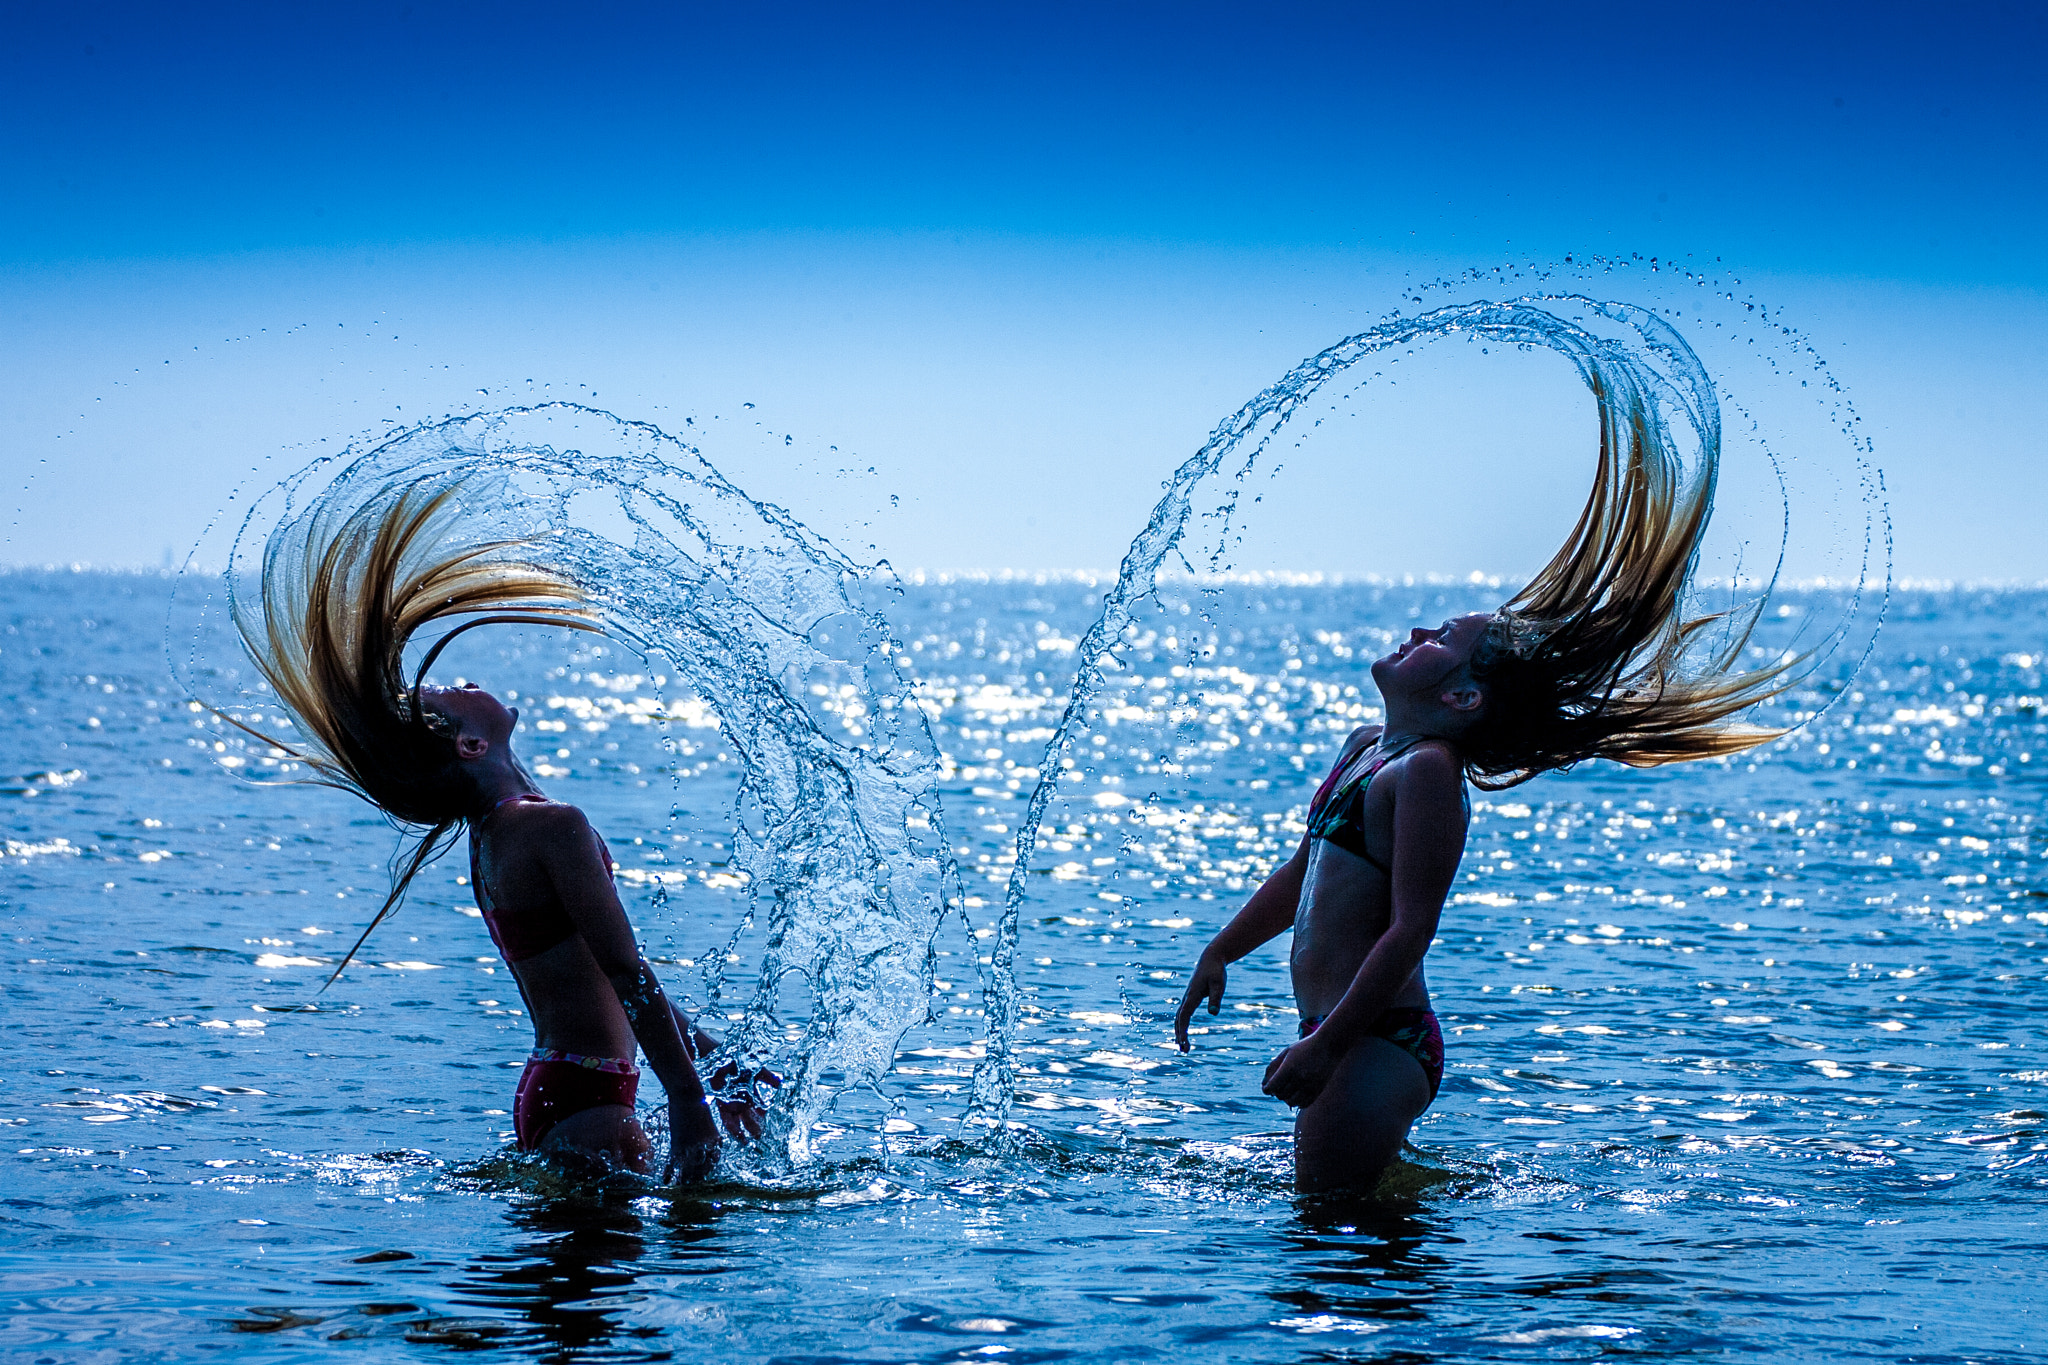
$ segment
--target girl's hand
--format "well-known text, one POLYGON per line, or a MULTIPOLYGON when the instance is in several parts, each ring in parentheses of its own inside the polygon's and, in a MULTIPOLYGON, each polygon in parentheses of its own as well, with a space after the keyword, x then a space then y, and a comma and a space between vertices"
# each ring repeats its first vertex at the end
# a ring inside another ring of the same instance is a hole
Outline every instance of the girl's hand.
POLYGON ((719 1153, 720 1139, 709 1105, 702 1099, 678 1101, 672 1098, 669 1103, 670 1151, 663 1179, 663 1184, 698 1183, 707 1179, 716 1165, 719 1153))
POLYGON ((1219 1013, 1226 987, 1227 975, 1226 965, 1204 953, 1194 969, 1174 1020, 1174 1037, 1180 1051, 1186 1053, 1190 1049, 1188 1026, 1198 1002, 1206 995, 1208 1003, 1208 1011, 1213 1017, 1219 1013))
POLYGON ((781 1077, 773 1071, 763 1068, 743 1072, 736 1062, 728 1062, 715 1070, 708 1079, 707 1087, 713 1099, 719 1120, 728 1136, 737 1141, 751 1141, 761 1137, 767 1107, 758 1096, 757 1086, 780 1087, 781 1077))
POLYGON ((1326 1086, 1341 1056, 1314 1035, 1285 1049, 1276 1057, 1266 1070, 1261 1089, 1291 1107, 1304 1108, 1313 1103, 1326 1086))

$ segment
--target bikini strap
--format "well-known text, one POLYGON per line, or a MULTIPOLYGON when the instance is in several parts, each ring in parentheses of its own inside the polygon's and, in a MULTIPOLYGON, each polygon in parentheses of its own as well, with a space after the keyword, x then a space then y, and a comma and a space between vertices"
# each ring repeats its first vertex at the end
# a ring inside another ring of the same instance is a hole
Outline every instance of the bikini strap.
POLYGON ((1381 740, 1377 738, 1350 761, 1356 765, 1361 758, 1371 755, 1363 767, 1355 773, 1349 774, 1332 789, 1331 796, 1333 800, 1340 794, 1354 787, 1369 783, 1381 768, 1410 750, 1423 741, 1428 736, 1423 736, 1411 740, 1397 748, 1383 753, 1379 752, 1381 740))

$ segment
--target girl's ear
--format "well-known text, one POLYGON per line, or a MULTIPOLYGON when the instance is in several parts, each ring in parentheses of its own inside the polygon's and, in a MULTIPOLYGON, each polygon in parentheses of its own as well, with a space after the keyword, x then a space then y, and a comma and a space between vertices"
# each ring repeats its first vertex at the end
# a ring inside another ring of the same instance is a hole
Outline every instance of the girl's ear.
POLYGON ((1463 714, 1469 714, 1478 710, 1484 699, 1483 690, 1470 682, 1445 690, 1440 697, 1440 701, 1447 709, 1463 714))
POLYGON ((488 751, 490 747, 488 740, 478 735, 466 731, 456 735, 455 744, 458 757, 465 760, 471 760, 483 757, 488 751))

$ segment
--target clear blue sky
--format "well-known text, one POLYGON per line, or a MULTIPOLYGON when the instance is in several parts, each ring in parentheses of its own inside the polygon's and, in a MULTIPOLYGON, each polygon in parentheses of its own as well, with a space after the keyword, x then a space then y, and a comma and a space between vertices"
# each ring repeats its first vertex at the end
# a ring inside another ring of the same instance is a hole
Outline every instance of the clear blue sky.
MULTIPOLYGON (((1816 339, 1863 408, 1899 502, 1900 565, 1908 574, 2048 578, 2042 381, 2048 377, 2046 13, 2038 5, 1574 6, 1515 3, 1452 6, 1119 4, 1002 6, 8 5, 0 57, 0 143, 10 207, 0 218, 0 358, 17 379, 0 405, 0 468, 24 491, 2 560, 149 563, 191 541, 237 479, 383 422, 529 391, 589 394, 629 416, 756 412, 816 447, 811 463, 735 451, 739 474, 839 536, 869 537, 902 566, 1111 565, 1164 473, 1222 416, 1296 360, 1376 318, 1405 272, 1595 251, 1726 261, 1816 339)), ((1297 568, 1515 569, 1536 547, 1484 535, 1450 548, 1393 536, 1297 568)), ((1538 421, 1574 421, 1569 403, 1464 433, 1475 452, 1538 421)), ((1380 470, 1346 493, 1418 496, 1414 472, 1380 470)), ((1529 493, 1568 502, 1573 473, 1529 493)), ((1531 450, 1570 442, 1524 431, 1531 450)))

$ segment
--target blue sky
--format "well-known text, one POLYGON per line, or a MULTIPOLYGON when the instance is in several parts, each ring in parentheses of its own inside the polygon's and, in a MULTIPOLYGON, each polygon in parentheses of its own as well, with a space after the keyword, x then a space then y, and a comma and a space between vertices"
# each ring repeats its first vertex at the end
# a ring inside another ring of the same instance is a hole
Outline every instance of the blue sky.
MULTIPOLYGON (((1600 252, 1725 262, 1815 339, 1863 407, 1898 503, 1901 569, 1922 576, 2048 577, 2043 448, 2048 19, 2026 5, 1564 6, 1517 3, 1457 6, 1100 4, 1015 6, 9 5, 0 64, 0 138, 11 207, 0 219, 0 358, 18 379, 0 412, 0 465, 25 491, 0 559, 150 563, 191 541, 235 481, 387 421, 524 391, 589 394, 629 416, 752 412, 817 448, 810 462, 735 449, 736 472, 838 536, 872 543, 902 566, 1111 565, 1165 473, 1222 416, 1288 366, 1391 307, 1404 277, 1499 260, 1600 252)), ((1584 441, 1568 397, 1544 405, 1541 383, 1474 373, 1442 381, 1488 419, 1453 437, 1418 413, 1385 415, 1393 448, 1446 439, 1478 470, 1545 467, 1521 493, 1565 505, 1579 468, 1547 462, 1584 441)), ((1517 537, 1501 507, 1461 541, 1391 533, 1366 544, 1317 542, 1315 568, 1388 571, 1526 567, 1548 532, 1517 537)), ((1430 496, 1429 481, 1395 454, 1343 475, 1345 495, 1399 502, 1430 496)), ((1304 538, 1277 512, 1269 561, 1300 557, 1304 538)))

